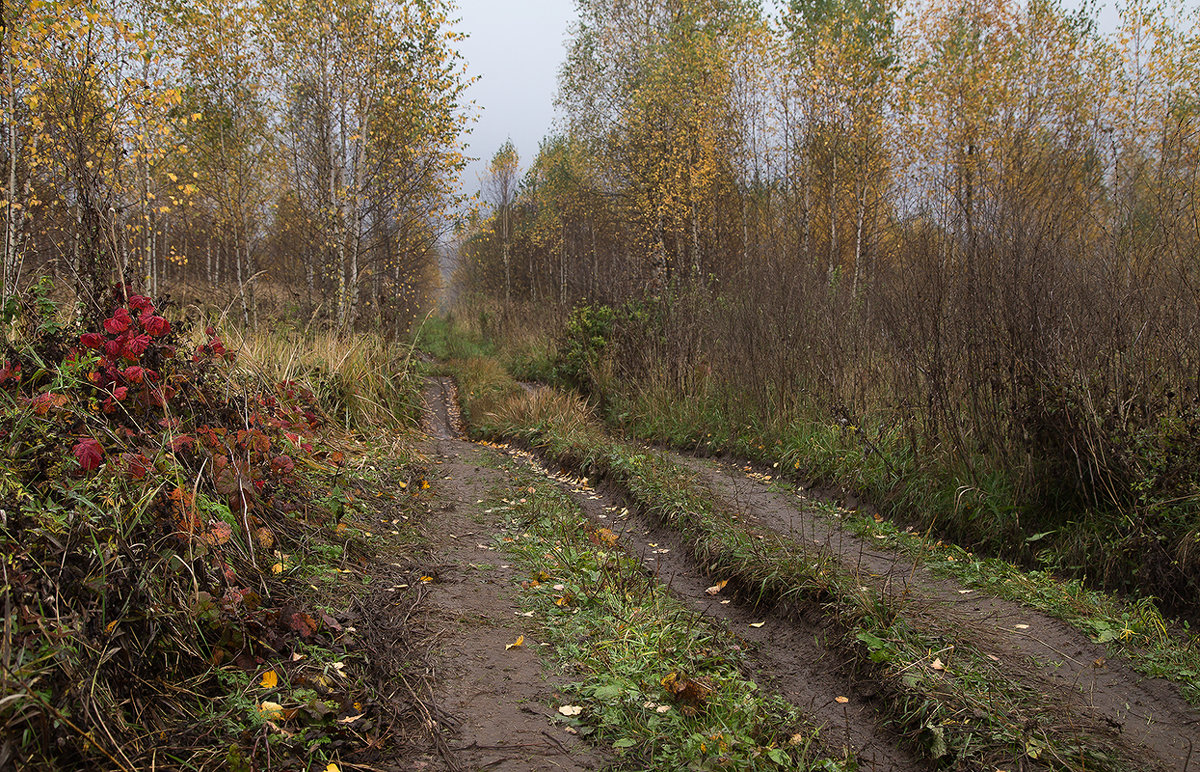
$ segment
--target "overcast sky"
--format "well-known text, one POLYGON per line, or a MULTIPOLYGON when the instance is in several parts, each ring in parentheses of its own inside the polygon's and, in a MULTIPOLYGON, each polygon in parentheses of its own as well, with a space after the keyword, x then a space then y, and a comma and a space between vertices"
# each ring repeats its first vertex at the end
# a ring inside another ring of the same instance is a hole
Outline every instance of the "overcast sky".
MULTIPOLYGON (((550 132, 554 115, 553 103, 558 69, 564 57, 564 42, 575 15, 573 0, 458 0, 460 22, 457 28, 470 36, 460 47, 470 75, 481 78, 469 91, 469 96, 477 105, 478 120, 468 140, 468 155, 478 158, 464 173, 463 190, 469 194, 480 189, 479 176, 494 153, 507 138, 511 138, 519 152, 523 169, 534 158, 540 141, 550 132)), ((1101 0, 1101 27, 1113 28, 1116 22, 1115 0, 1101 0)), ((1066 7, 1078 7, 1086 0, 1065 0, 1066 7)), ((1186 6, 1194 8, 1200 0, 1184 0, 1186 6)), ((767 0, 766 7, 777 6, 778 0, 767 0)))
POLYGON ((470 75, 481 78, 470 90, 469 97, 476 102, 478 119, 468 140, 468 155, 481 159, 472 163, 464 175, 463 188, 468 194, 480 190, 478 176, 502 143, 510 137, 518 149, 524 169, 536 154, 539 143, 550 130, 554 113, 553 106, 558 68, 564 57, 564 44, 570 23, 575 17, 573 0, 458 0, 460 21, 458 28, 471 36, 459 46, 470 75))

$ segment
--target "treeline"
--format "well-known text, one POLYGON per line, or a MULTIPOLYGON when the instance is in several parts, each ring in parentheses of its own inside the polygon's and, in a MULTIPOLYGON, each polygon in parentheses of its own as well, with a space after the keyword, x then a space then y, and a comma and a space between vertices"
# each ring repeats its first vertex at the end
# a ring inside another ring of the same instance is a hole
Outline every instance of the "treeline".
POLYGON ((457 53, 448 0, 298 0, 20 0, 4 3, 2 97, 3 292, 5 304, 18 298, 32 273, 48 273, 87 305, 118 275, 146 289, 230 305, 246 324, 258 324, 260 309, 320 316, 346 327, 373 324, 404 331, 437 282, 436 246, 448 211, 459 204, 453 185, 464 164, 458 141, 469 117, 461 97, 468 81, 457 53))
POLYGON ((1118 29, 1101 31, 1095 13, 1043 0, 794 0, 774 19, 755 0, 578 0, 579 15, 561 72, 559 102, 565 118, 508 197, 496 194, 508 162, 498 153, 486 191, 493 207, 461 234, 459 280, 468 292, 516 305, 526 300, 567 309, 582 301, 620 306, 593 384, 609 398, 634 402, 661 393, 663 411, 705 404, 704 420, 773 428, 776 437, 796 436, 798 426, 821 422, 857 434, 847 442, 880 479, 863 486, 890 495, 903 478, 934 481, 947 529, 958 538, 1026 554, 1057 539, 1061 565, 1194 605, 1200 573, 1200 334, 1200 26, 1195 8, 1133 0, 1121 9, 1118 29))

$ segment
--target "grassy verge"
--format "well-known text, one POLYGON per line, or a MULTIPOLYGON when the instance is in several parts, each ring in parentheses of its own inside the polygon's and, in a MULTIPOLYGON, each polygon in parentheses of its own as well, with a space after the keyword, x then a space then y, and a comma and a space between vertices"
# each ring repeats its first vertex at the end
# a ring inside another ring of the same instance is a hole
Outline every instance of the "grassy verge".
MULTIPOLYGON (((546 390, 500 405, 475 427, 476 431, 514 437, 534 446, 561 464, 618 482, 645 511, 686 536, 696 557, 745 597, 777 606, 783 612, 821 605, 862 668, 883 684, 892 721, 932 759, 977 768, 1016 763, 1035 769, 1135 769, 1132 760, 1117 758, 1114 746, 1102 736, 1080 732, 1057 722, 1058 707, 946 630, 927 619, 905 615, 905 609, 861 584, 856 576, 820 552, 781 537, 748 529, 734 514, 720 510, 684 470, 638 448, 609 438, 580 400, 546 390)), ((463 389, 470 395, 470 368, 465 368, 463 389)))
POLYGON ((647 577, 639 562, 616 545, 615 535, 590 524, 570 498, 543 478, 519 475, 515 490, 501 493, 489 506, 505 512, 509 527, 499 543, 529 575, 523 596, 529 614, 539 621, 545 638, 565 666, 581 680, 567 688, 575 695, 574 705, 559 706, 559 712, 575 730, 613 748, 623 768, 648 769, 838 770, 855 768, 852 760, 818 759, 817 732, 782 699, 764 694, 749 677, 745 654, 725 631, 716 629, 671 597, 656 581, 647 577))
POLYGON ((878 539, 878 546, 902 551, 927 566, 937 575, 951 577, 964 586, 983 590, 1002 598, 1022 603, 1070 624, 1125 658, 1136 671, 1154 677, 1166 678, 1179 684, 1183 695, 1192 705, 1200 706, 1200 640, 1186 628, 1173 631, 1151 600, 1127 602, 1089 588, 1081 580, 1064 580, 1048 572, 1024 570, 1002 559, 981 557, 958 546, 930 540, 890 522, 850 512, 841 512, 842 520, 852 533, 878 539))

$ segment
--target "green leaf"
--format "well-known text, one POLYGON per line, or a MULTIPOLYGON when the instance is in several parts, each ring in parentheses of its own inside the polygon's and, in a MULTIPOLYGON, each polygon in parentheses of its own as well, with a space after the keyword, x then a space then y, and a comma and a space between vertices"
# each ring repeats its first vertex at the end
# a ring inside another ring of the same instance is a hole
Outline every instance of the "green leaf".
POLYGON ((593 696, 598 700, 604 701, 613 700, 617 698, 623 694, 624 690, 620 685, 614 684, 606 684, 595 689, 593 696))

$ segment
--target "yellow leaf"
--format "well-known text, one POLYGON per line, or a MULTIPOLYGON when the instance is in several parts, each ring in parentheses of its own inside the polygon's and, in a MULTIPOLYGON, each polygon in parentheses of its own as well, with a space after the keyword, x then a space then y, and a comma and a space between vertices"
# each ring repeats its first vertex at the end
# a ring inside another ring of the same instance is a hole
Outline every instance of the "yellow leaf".
POLYGON ((520 635, 515 642, 506 645, 506 651, 515 648, 523 646, 524 640, 524 636, 520 635))
POLYGON ((558 712, 562 715, 570 717, 579 715, 583 709, 581 706, 571 705, 564 705, 559 707, 558 712))
POLYGON ((270 689, 274 689, 278 684, 278 675, 273 669, 263 674, 260 683, 263 688, 270 689))
POLYGON ((706 589, 706 593, 711 596, 714 596, 720 593, 723 588, 728 584, 728 580, 722 580, 716 584, 706 589))
POLYGON ((283 567, 282 563, 277 563, 272 566, 272 573, 277 575, 283 573, 283 567))
POLYGON ((750 623, 751 628, 760 628, 764 626, 766 622, 757 622, 755 623, 750 623))
POLYGON ((835 698, 836 702, 840 704, 845 704, 849 702, 849 698, 844 696, 839 696, 835 698))
POLYGON ((283 706, 275 702, 265 701, 258 705, 259 712, 266 718, 272 720, 281 720, 284 716, 283 706))

